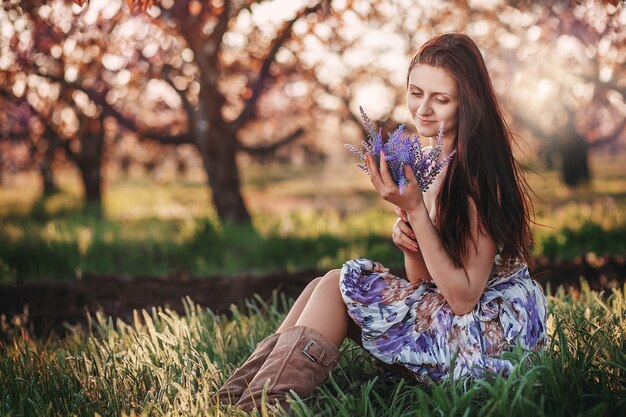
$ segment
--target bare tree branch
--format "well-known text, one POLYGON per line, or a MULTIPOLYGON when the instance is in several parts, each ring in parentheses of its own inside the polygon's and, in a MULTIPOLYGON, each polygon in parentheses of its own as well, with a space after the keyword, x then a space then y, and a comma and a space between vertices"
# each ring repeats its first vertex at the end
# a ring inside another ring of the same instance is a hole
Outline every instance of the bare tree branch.
POLYGON ((184 91, 177 88, 171 78, 171 74, 174 68, 171 65, 167 64, 163 66, 163 73, 162 71, 163 78, 174 90, 179 96, 186 112, 189 116, 193 115, 195 110, 193 106, 189 101, 184 91))
POLYGON ((222 44, 222 40, 224 35, 228 29, 228 24, 232 7, 232 0, 224 0, 224 4, 223 9, 221 13, 218 18, 218 22, 213 31, 209 37, 208 42, 215 44, 214 51, 209 56, 209 60, 213 63, 217 63, 219 55, 221 50, 222 44))
POLYGON ((300 10, 292 20, 285 22, 279 30, 277 35, 274 39, 264 59, 258 74, 256 81, 252 87, 252 92, 251 96, 247 101, 243 109, 237 118, 231 122, 231 129, 235 131, 247 122, 250 118, 254 116, 257 101, 264 89, 267 80, 270 74, 270 68, 276 57, 277 52, 290 37, 292 32, 293 26, 297 20, 311 13, 317 12, 324 4, 327 0, 323 0, 313 6, 304 8, 300 10))
POLYGON ((239 143, 239 149, 248 153, 252 155, 266 155, 274 152, 278 149, 294 141, 300 137, 304 132, 304 128, 298 128, 297 130, 291 133, 285 137, 273 143, 268 145, 264 145, 253 147, 247 146, 239 143))
POLYGON ((76 82, 70 82, 61 77, 49 74, 45 74, 35 69, 36 74, 62 84, 65 87, 82 91, 96 104, 100 106, 105 117, 108 116, 114 117, 119 124, 138 135, 141 139, 150 139, 165 144, 190 144, 194 143, 192 137, 187 133, 176 135, 168 134, 158 130, 154 130, 144 129, 139 126, 136 121, 126 116, 106 101, 107 88, 100 90, 93 87, 86 87, 76 82))
POLYGON ((596 148, 608 144, 612 143, 618 140, 623 133, 626 127, 626 119, 623 119, 613 132, 594 141, 588 145, 592 148, 596 148))
POLYGON ((176 135, 172 135, 156 131, 140 131, 136 133, 140 140, 152 140, 158 142, 162 144, 170 145, 193 144, 194 142, 193 138, 187 133, 176 135))
MULTIPOLYGON (((71 149, 69 140, 57 140, 63 136, 51 122, 52 116, 43 114, 29 103, 27 99, 18 97, 7 91, 3 88, 0 88, 0 95, 10 100, 14 100, 24 104, 28 107, 30 112, 36 117, 37 117, 44 126, 44 131, 42 136, 47 140, 49 146, 57 147, 60 146, 66 154, 68 158, 75 161, 77 157, 76 152, 71 149)), ((4 139, 23 139, 25 136, 11 135, 4 135, 4 139)), ((26 135, 30 138, 30 134, 26 135)))

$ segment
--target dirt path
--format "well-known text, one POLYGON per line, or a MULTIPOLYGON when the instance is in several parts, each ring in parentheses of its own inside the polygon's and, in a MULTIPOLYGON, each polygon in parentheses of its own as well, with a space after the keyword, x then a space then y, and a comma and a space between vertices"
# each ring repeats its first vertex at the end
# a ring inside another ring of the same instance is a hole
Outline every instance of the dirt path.
MULTIPOLYGON (((53 334, 62 335, 65 331, 64 323, 85 323, 85 312, 100 309, 107 315, 129 321, 134 309, 148 309, 154 306, 167 306, 182 313, 182 299, 188 295, 195 303, 209 308, 218 313, 227 313, 231 304, 241 306, 256 293, 267 300, 275 289, 281 291, 289 297, 296 297, 312 278, 323 275, 323 271, 307 270, 294 273, 276 273, 259 276, 192 278, 184 276, 175 276, 164 279, 149 277, 138 277, 126 279, 115 276, 100 276, 85 274, 81 280, 54 281, 48 280, 12 287, 0 287, 0 314, 5 316, 5 324, 18 315, 23 315, 24 309, 28 311, 26 319, 31 334, 41 336, 53 334)), ((545 287, 549 282, 553 292, 559 285, 575 289, 579 288, 579 277, 584 276, 595 291, 623 285, 626 281, 626 264, 623 257, 613 257, 605 260, 584 259, 563 263, 539 261, 534 271, 534 278, 545 287)), ((403 271, 394 271, 401 275, 403 271)))

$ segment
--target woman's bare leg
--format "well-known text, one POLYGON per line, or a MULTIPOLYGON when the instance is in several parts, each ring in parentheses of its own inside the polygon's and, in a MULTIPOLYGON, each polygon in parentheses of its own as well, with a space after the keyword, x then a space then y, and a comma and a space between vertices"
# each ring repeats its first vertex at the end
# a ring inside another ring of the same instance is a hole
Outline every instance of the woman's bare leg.
POLYGON ((315 288, 322 279, 322 277, 318 277, 311 281, 298 297, 294 304, 288 313, 286 317, 282 323, 276 331, 277 334, 288 328, 295 326, 296 323, 315 288))
POLYGON ((350 319, 347 313, 347 308, 342 298, 339 287, 340 270, 333 270, 329 272, 318 282, 308 300, 295 325, 308 327, 316 330, 340 347, 347 334, 349 321, 350 319))

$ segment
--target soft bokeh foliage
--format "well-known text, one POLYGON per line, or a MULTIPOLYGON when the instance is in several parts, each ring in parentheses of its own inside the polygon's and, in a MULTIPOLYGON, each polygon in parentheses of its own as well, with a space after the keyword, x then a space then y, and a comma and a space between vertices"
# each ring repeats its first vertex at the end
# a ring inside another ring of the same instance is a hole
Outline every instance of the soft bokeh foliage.
POLYGON ((1 13, 0 101, 9 111, 0 115, 1 171, 40 170, 45 193, 56 191, 54 174, 68 164, 78 169, 83 179, 86 199, 100 203, 107 180, 114 173, 137 165, 157 174, 166 164, 175 164, 182 170, 201 166, 212 193, 208 195, 221 217, 243 222, 250 216, 241 192, 240 171, 249 158, 295 161, 308 164, 345 157, 340 145, 350 140, 357 144, 362 134, 357 110, 360 104, 382 125, 393 126, 409 120, 404 106, 405 68, 411 53, 434 33, 461 29, 474 38, 482 50, 515 131, 523 135, 519 155, 534 158, 537 152, 549 166, 560 167, 563 179, 572 186, 589 180, 588 153, 597 148, 617 152, 624 148, 626 33, 626 13, 622 4, 553 2, 548 4, 499 0, 493 2, 454 0, 444 2, 366 1, 279 2, 229 1, 201 2, 91 1, 79 6, 61 0, 46 2, 4 0, 1 13))

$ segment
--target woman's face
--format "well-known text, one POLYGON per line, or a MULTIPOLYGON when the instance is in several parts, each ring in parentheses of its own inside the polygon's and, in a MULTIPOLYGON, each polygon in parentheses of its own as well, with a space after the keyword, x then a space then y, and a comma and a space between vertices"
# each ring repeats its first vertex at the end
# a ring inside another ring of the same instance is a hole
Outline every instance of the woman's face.
POLYGON ((420 136, 425 137, 436 137, 441 122, 444 122, 444 140, 452 140, 456 136, 458 128, 458 110, 459 106, 458 95, 458 87, 456 82, 444 69, 418 63, 409 74, 407 97, 407 103, 413 121, 420 136))

